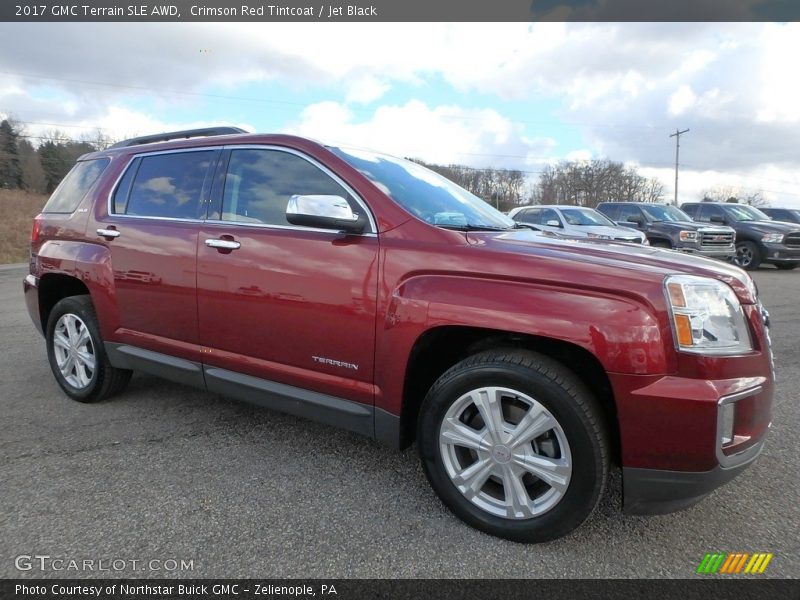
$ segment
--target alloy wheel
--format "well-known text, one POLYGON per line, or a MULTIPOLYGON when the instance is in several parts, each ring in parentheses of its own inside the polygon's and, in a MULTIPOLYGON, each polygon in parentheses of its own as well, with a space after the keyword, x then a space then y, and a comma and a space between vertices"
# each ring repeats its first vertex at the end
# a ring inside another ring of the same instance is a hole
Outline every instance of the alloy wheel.
POLYGON ((565 496, 572 474, 572 459, 566 435, 556 418, 540 403, 530 396, 512 389, 499 387, 482 387, 464 394, 451 405, 444 416, 439 431, 439 447, 444 467, 454 486, 471 502, 488 513, 509 519, 529 519, 551 510, 565 496))
POLYGON ((96 358, 90 333, 85 323, 76 314, 68 313, 61 316, 56 323, 53 335, 53 346, 56 362, 61 374, 69 385, 79 390, 87 388, 90 384, 96 368, 96 358))

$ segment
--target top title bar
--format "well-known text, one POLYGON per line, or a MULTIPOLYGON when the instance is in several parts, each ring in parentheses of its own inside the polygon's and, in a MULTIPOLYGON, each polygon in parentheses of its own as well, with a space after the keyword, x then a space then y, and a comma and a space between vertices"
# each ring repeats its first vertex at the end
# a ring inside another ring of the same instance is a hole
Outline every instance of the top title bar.
POLYGON ((173 0, 169 3, 149 0, 85 0, 78 2, 43 0, 1 0, 0 5, 0 21, 9 22, 322 22, 330 21, 371 22, 519 22, 534 21, 571 22, 717 22, 800 21, 800 3, 796 0, 479 0, 456 2, 421 0, 351 0, 328 2, 321 0, 242 0, 229 2, 222 0, 173 0))

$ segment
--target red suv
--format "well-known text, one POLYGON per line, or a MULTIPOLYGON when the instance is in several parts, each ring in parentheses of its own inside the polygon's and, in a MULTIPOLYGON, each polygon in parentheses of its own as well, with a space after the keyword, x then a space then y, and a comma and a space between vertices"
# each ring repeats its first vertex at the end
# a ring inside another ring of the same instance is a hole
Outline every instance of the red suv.
POLYGON ((483 531, 517 541, 543 541, 562 536, 582 523, 599 502, 611 463, 622 466, 625 508, 632 513, 663 513, 689 506, 743 470, 760 453, 770 421, 773 375, 767 319, 750 276, 735 266, 652 248, 609 242, 548 238, 519 225, 464 189, 415 163, 372 152, 333 147, 286 135, 250 135, 227 128, 133 139, 82 157, 54 194, 33 225, 30 270, 23 284, 30 316, 45 336, 49 361, 57 382, 69 397, 82 402, 95 402, 122 390, 134 369, 342 427, 400 449, 416 440, 427 477, 440 498, 460 518, 483 531))

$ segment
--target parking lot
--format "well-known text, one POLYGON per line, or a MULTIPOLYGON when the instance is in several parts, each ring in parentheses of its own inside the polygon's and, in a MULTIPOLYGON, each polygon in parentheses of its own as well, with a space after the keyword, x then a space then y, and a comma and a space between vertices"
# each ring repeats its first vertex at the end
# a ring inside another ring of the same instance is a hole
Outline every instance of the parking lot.
POLYGON ((797 577, 800 573, 800 463, 797 433, 800 429, 797 392, 800 387, 800 271, 782 272, 766 267, 754 275, 771 316, 778 381, 771 436, 761 458, 741 477, 683 513, 648 518, 623 516, 620 511, 620 481, 615 475, 610 490, 590 520, 570 536, 545 545, 526 546, 493 538, 461 524, 441 503, 427 484, 414 447, 400 454, 352 434, 138 374, 120 397, 95 405, 81 405, 65 398, 49 371, 44 344, 28 318, 21 293, 22 267, 0 267, 0 330, 3 342, 0 372, 0 577, 159 576, 212 577, 480 577, 692 577, 705 552, 771 552, 775 555, 764 576, 797 577), (44 555, 71 560, 127 560, 127 566, 117 572, 16 570, 15 556, 44 555), (191 571, 142 568, 149 561, 193 561, 191 571))

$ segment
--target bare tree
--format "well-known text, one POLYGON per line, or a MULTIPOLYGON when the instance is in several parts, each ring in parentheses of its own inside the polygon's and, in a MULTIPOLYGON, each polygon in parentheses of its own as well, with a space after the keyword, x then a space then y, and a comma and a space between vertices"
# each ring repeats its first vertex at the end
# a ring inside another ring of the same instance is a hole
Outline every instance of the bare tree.
POLYGON ((748 204, 755 207, 768 206, 769 202, 764 197, 762 191, 758 190, 754 191, 732 186, 718 186, 702 191, 702 201, 748 204))

